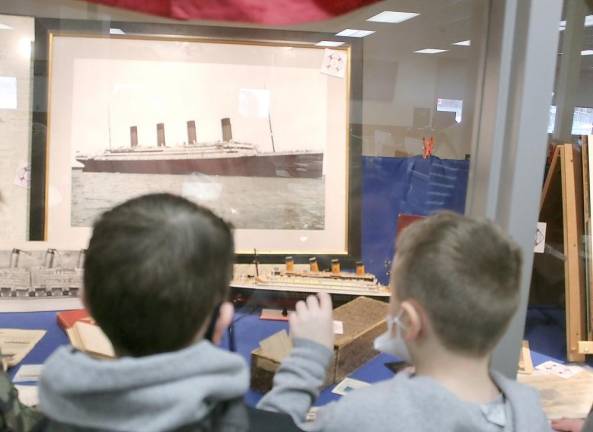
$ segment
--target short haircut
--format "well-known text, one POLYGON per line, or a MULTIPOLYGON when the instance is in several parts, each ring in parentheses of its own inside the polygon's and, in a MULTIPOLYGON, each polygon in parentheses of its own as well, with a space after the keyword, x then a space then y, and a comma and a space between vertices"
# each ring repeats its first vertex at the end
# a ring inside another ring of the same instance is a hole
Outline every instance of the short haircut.
POLYGON ((190 345, 217 305, 228 296, 234 258, 233 236, 230 227, 211 211, 180 197, 168 194, 151 194, 130 200, 104 213, 96 222, 84 262, 84 296, 91 315, 109 338, 117 352, 123 355, 142 356, 178 350, 190 345))
POLYGON ((502 336, 517 308, 519 300, 519 287, 522 261, 520 248, 492 223, 485 220, 477 220, 449 212, 442 212, 412 224, 401 233, 397 242, 397 252, 392 274, 392 284, 399 300, 414 299, 425 308, 437 337, 446 348, 452 351, 478 357, 490 352, 502 336))

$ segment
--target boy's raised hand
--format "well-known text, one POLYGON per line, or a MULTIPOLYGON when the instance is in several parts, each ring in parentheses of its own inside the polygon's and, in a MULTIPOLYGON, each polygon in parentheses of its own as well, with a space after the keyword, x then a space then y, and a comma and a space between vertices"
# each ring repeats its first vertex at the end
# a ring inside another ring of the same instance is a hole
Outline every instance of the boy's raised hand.
POLYGON ((333 321, 332 314, 333 310, 331 296, 326 293, 320 293, 317 295, 312 295, 307 297, 306 301, 299 301, 296 305, 295 312, 289 313, 289 319, 290 333, 293 338, 298 338, 307 339, 320 344, 333 351, 334 337, 333 321))

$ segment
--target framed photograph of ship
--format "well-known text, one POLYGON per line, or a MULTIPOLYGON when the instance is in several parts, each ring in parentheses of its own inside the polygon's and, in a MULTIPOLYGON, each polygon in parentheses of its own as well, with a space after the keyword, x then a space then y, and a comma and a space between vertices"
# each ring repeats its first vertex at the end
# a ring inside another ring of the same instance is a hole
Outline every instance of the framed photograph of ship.
POLYGON ((351 99, 360 89, 360 77, 352 61, 360 55, 351 43, 329 50, 314 44, 328 36, 314 33, 167 25, 117 23, 117 35, 104 29, 76 31, 81 23, 47 20, 37 20, 36 54, 47 52, 47 63, 36 62, 36 76, 47 73, 47 118, 37 118, 47 129, 47 136, 33 136, 33 145, 44 150, 36 163, 45 167, 43 179, 38 175, 31 195, 45 193, 45 208, 31 210, 32 236, 41 235, 48 241, 62 243, 73 249, 86 247, 93 222, 100 213, 129 198, 154 191, 179 194, 208 207, 234 225, 237 253, 286 254, 359 255, 359 170, 360 144, 354 136, 361 119, 355 119, 351 99))

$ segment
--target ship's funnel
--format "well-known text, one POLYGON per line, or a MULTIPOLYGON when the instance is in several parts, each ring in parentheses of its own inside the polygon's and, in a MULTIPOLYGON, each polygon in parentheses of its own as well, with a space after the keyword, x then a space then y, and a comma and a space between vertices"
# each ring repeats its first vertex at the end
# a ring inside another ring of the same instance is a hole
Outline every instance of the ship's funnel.
POLYGON ((228 142, 232 141, 232 131, 230 118, 223 118, 221 120, 222 134, 222 138, 224 142, 228 142))
POLYGON ((138 146, 138 137, 137 126, 131 126, 130 129, 130 137, 131 143, 130 141, 131 148, 134 148, 138 146))
POLYGON ((165 136, 165 132, 164 123, 158 123, 157 126, 157 143, 158 147, 165 147, 166 145, 165 136))
POLYGON ((332 259, 331 262, 331 272, 334 274, 338 274, 341 272, 340 263, 338 259, 332 259))
POLYGON ((192 121, 187 121, 188 144, 195 144, 197 143, 197 139, 196 126, 195 121, 191 120, 192 121))

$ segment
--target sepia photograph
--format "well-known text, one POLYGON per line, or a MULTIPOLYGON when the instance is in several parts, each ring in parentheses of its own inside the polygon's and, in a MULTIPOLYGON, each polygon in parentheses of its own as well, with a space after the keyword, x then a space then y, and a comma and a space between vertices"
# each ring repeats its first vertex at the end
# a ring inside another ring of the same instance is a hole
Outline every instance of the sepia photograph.
POLYGON ((88 229, 102 212, 132 197, 153 192, 168 192, 181 195, 211 209, 231 223, 236 230, 261 238, 276 231, 289 231, 303 243, 320 232, 327 238, 334 229, 344 232, 347 219, 347 175, 349 90, 347 76, 333 76, 321 71, 328 52, 317 47, 207 40, 150 40, 127 37, 116 38, 57 36, 53 38, 52 67, 67 73, 52 73, 51 87, 69 87, 69 98, 51 101, 52 124, 50 150, 58 147, 69 154, 69 160, 60 152, 60 165, 68 164, 69 226, 74 229, 88 229), (69 116, 68 128, 58 125, 69 116))

